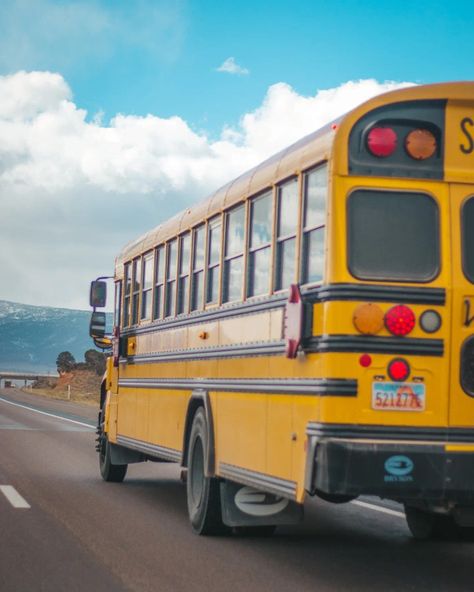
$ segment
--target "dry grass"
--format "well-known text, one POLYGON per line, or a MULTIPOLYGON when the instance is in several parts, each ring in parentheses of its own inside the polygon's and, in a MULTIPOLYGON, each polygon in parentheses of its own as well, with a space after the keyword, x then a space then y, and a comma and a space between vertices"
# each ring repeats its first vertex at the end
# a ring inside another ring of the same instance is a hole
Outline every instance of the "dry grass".
POLYGON ((27 392, 40 395, 59 400, 69 400, 95 406, 99 405, 100 393, 100 385, 102 377, 88 370, 76 370, 68 374, 64 374, 54 381, 50 381, 46 384, 40 384, 33 388, 21 389, 27 392))

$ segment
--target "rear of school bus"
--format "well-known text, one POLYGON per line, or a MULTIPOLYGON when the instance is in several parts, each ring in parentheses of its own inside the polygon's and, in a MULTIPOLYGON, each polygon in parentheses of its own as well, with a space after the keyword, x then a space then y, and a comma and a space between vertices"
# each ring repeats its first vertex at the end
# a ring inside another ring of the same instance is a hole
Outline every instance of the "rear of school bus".
POLYGON ((408 524, 416 538, 425 538, 442 529, 474 526, 474 83, 455 83, 404 89, 373 99, 347 116, 340 124, 333 147, 332 195, 329 206, 327 284, 313 308, 312 347, 322 354, 325 376, 352 375, 357 382, 357 397, 323 399, 317 420, 308 423, 308 452, 307 489, 337 502, 365 493, 404 502, 408 524))

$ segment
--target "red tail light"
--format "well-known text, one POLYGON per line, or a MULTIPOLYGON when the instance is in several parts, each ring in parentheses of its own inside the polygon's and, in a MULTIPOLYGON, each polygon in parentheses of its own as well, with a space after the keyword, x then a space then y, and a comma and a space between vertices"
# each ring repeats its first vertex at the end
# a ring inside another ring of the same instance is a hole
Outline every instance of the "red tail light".
POLYGON ((385 325, 389 332, 397 336, 404 336, 409 334, 413 329, 415 325, 415 316, 412 310, 408 307, 404 305, 398 305, 391 308, 385 315, 385 325))
POLYGON ((367 137, 367 145, 368 149, 374 156, 382 158, 388 157, 395 151, 397 144, 397 136, 395 132, 392 128, 384 127, 374 127, 369 133, 367 137))
POLYGON ((390 362, 387 369, 389 377, 394 381, 401 382, 405 381, 409 377, 410 373, 410 368, 409 364, 405 360, 400 358, 396 358, 390 362))

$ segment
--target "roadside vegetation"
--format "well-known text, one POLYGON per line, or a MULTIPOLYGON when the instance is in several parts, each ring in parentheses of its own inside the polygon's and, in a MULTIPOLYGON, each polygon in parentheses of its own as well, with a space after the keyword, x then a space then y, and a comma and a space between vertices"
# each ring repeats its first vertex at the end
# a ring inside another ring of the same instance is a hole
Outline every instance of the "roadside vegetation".
POLYGON ((66 350, 58 355, 56 362, 58 377, 41 378, 34 382, 30 387, 23 389, 27 392, 62 400, 69 400, 93 405, 97 405, 99 401, 100 384, 105 370, 106 356, 96 350, 90 349, 85 352, 83 362, 77 362, 72 354, 66 350))

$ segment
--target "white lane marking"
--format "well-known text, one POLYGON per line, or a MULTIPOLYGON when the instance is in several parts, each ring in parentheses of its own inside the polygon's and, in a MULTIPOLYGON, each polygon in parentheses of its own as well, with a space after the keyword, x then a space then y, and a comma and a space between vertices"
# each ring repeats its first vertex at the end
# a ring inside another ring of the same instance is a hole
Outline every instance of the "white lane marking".
POLYGON ((13 486, 7 485, 0 485, 0 490, 11 504, 15 508, 27 509, 32 508, 27 502, 17 491, 13 486))
POLYGON ((62 416, 49 413, 24 405, 12 402, 7 400, 0 397, 0 401, 5 403, 31 411, 36 413, 65 421, 86 427, 92 430, 95 429, 92 425, 82 422, 68 418, 62 416))
POLYGON ((395 516, 402 518, 405 518, 405 514, 402 512, 383 507, 378 505, 372 504, 358 500, 353 500, 351 503, 367 509, 369 509, 390 515, 395 516))

